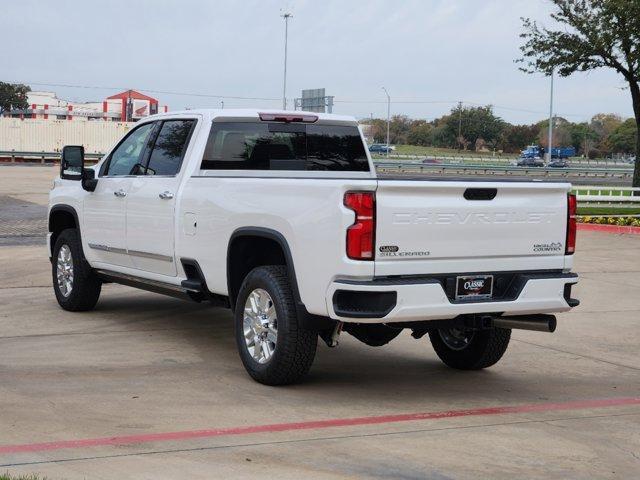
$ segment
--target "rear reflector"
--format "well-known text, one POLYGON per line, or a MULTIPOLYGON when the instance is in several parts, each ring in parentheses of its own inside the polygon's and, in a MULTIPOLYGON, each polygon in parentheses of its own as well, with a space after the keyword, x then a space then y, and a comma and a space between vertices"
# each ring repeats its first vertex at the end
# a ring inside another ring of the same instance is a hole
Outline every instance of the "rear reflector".
POLYGON ((565 254, 570 255, 575 253, 576 240, 577 222, 577 200, 575 194, 569 194, 567 198, 568 198, 567 230, 566 241, 566 249, 565 254))
POLYGON ((374 256, 375 214, 375 196, 374 192, 346 192, 344 198, 344 205, 355 212, 355 222, 347 228, 346 249, 347 256, 351 259, 358 260, 373 260, 374 256))
POLYGON ((259 117, 261 121, 273 121, 289 123, 293 122, 312 123, 316 122, 318 120, 318 116, 314 115, 302 114, 291 114, 269 113, 259 113, 259 117))

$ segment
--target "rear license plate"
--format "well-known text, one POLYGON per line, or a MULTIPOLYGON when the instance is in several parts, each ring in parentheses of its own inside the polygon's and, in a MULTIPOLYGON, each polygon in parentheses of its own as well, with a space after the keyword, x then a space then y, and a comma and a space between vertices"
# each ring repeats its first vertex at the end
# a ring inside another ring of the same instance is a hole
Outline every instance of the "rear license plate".
POLYGON ((461 276, 457 277, 456 296, 456 300, 467 299, 465 300, 491 298, 493 293, 493 275, 484 275, 480 276, 461 276))

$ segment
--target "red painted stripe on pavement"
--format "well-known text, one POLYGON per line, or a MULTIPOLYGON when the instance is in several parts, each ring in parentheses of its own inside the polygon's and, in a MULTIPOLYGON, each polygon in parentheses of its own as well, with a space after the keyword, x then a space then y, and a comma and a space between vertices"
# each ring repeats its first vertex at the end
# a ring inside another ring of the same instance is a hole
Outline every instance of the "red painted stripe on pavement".
POLYGON ((608 233, 619 234, 640 234, 640 227, 628 226, 610 225, 598 224, 594 224, 578 223, 577 226, 579 230, 590 231, 599 231, 608 233))
POLYGON ((336 419, 225 428, 118 436, 98 438, 0 446, 0 454, 50 451, 74 448, 139 444, 166 441, 176 441, 237 435, 304 430, 314 430, 335 427, 358 426, 414 421, 423 421, 450 418, 540 412, 566 410, 577 410, 630 405, 640 405, 640 397, 615 398, 573 401, 557 403, 545 403, 525 405, 490 407, 471 409, 389 415, 336 419))

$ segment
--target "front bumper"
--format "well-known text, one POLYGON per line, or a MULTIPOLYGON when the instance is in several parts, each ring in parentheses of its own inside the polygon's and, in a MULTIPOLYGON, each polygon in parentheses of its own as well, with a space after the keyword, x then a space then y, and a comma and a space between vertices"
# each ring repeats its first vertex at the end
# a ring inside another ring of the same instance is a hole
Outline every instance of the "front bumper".
POLYGON ((383 323, 453 319, 459 315, 472 314, 482 314, 523 315, 541 313, 550 313, 567 311, 580 302, 570 298, 572 285, 578 282, 578 276, 572 273, 552 272, 539 273, 535 272, 512 273, 509 278, 504 274, 496 273, 506 277, 508 284, 498 298, 474 301, 454 301, 448 293, 447 280, 461 274, 452 275, 447 278, 405 277, 378 278, 370 281, 338 280, 331 283, 327 291, 326 298, 329 315, 332 319, 347 322, 370 323, 383 323))

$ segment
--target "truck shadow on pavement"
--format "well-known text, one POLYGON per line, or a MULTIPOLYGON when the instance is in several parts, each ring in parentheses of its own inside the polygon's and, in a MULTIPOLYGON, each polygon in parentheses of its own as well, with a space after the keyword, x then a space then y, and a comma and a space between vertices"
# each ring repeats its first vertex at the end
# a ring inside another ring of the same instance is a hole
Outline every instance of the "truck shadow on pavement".
MULTIPOLYGON (((605 375, 576 375, 570 371, 582 360, 574 358, 566 365, 558 365, 558 353, 541 355, 532 346, 514 341, 502 361, 493 367, 482 371, 458 371, 444 366, 436 356, 426 336, 419 340, 412 339, 407 331, 384 347, 368 347, 343 332, 338 348, 331 349, 319 341, 315 362, 310 373, 303 382, 297 385, 273 388, 255 384, 245 372, 238 355, 233 334, 233 316, 228 310, 135 291, 121 295, 112 295, 107 288, 96 309, 90 316, 102 323, 107 320, 109 330, 127 331, 133 335, 153 333, 166 346, 154 363, 170 369, 172 364, 183 366, 188 361, 198 380, 204 382, 201 388, 216 390, 227 385, 236 385, 241 388, 264 389, 267 395, 307 398, 313 391, 313 401, 340 402, 347 400, 364 404, 393 402, 395 406, 408 405, 432 400, 446 402, 456 398, 469 400, 470 396, 492 402, 528 402, 550 400, 549 392, 553 392, 553 399, 587 395, 602 396, 605 375)), ((615 380, 610 380, 612 391, 616 388, 615 380)))

